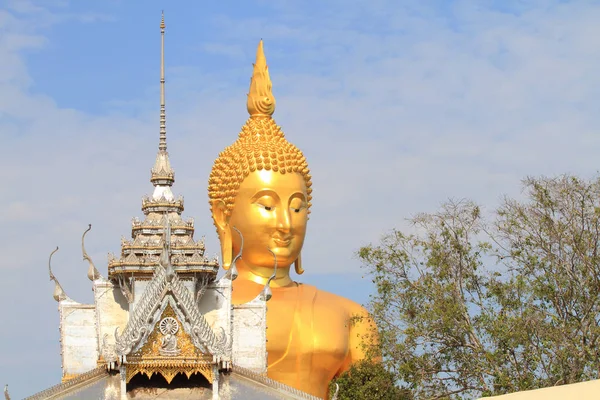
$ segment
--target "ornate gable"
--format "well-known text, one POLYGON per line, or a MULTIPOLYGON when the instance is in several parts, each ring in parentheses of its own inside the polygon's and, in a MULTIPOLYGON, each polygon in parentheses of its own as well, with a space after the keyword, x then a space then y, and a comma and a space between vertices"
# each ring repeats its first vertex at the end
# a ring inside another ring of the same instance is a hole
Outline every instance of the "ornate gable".
MULTIPOLYGON (((159 373, 169 382, 180 372, 190 376, 194 373, 202 373, 211 383, 213 379, 213 367, 229 368, 231 359, 231 350, 225 331, 221 330, 217 336, 200 311, 192 293, 179 278, 170 261, 170 245, 168 240, 164 240, 159 265, 155 268, 153 276, 133 311, 129 321, 122 334, 115 330, 115 350, 126 370, 126 383, 137 373, 143 373, 150 377, 155 373, 159 373)), ((165 239, 170 237, 170 225, 166 225, 165 239)), ((203 285, 208 285, 209 279, 203 281, 203 285)), ((200 288, 197 292, 201 295, 204 291, 200 288)))
POLYGON ((189 378, 196 373, 201 373, 211 384, 214 378, 213 373, 213 356, 204 352, 195 346, 191 337, 182 324, 170 301, 168 301, 164 310, 145 344, 139 349, 131 353, 127 358, 127 365, 126 381, 128 384, 132 377, 139 373, 146 374, 150 379, 153 374, 161 374, 169 384, 178 373, 183 373, 189 378))

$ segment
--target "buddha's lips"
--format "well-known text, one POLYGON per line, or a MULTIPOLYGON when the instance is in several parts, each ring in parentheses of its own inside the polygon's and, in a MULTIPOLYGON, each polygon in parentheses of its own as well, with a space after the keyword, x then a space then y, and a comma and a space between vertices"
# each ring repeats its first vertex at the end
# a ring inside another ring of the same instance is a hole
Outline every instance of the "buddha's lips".
POLYGON ((274 237, 273 240, 275 244, 279 247, 288 247, 291 243, 291 238, 284 238, 274 237))

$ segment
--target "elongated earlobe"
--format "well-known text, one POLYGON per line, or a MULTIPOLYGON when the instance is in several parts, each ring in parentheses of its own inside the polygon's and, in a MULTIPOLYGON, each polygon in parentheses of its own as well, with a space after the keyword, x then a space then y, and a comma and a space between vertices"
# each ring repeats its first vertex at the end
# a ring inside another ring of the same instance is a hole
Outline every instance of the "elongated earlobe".
POLYGON ((221 246, 221 256, 223 269, 228 270, 231 265, 233 256, 232 239, 232 233, 228 223, 228 218, 225 211, 226 207, 225 203, 221 200, 216 200, 212 202, 212 212, 213 220, 217 229, 221 246))
POLYGON ((224 229, 222 234, 220 236, 221 249, 222 261, 222 265, 223 269, 228 270, 231 266, 233 254, 232 241, 231 231, 228 229, 224 229))
POLYGON ((294 261, 295 270, 298 275, 302 275, 304 273, 304 269, 302 267, 301 254, 299 254, 298 258, 294 261))

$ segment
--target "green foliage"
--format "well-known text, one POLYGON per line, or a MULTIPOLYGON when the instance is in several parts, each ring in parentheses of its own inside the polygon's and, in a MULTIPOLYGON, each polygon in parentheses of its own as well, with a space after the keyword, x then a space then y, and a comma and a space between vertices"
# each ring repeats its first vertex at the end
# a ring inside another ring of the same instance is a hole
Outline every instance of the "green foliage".
POLYGON ((383 365, 379 363, 374 363, 367 361, 363 361, 352 365, 350 369, 335 380, 330 386, 330 399, 336 391, 336 382, 339 387, 338 400, 413 400, 409 392, 396 386, 395 375, 385 369, 383 365))
POLYGON ((486 220, 478 206, 470 201, 447 202, 438 213, 417 215, 412 221, 415 232, 409 235, 396 230, 384 236, 379 244, 361 248, 358 255, 374 280, 378 292, 371 299, 370 307, 380 332, 380 345, 375 351, 383 353, 383 367, 392 374, 397 383, 412 390, 415 398, 471 398, 575 382, 597 378, 600 366, 600 180, 588 182, 568 175, 557 178, 529 178, 523 181, 527 198, 523 201, 508 199, 486 220))

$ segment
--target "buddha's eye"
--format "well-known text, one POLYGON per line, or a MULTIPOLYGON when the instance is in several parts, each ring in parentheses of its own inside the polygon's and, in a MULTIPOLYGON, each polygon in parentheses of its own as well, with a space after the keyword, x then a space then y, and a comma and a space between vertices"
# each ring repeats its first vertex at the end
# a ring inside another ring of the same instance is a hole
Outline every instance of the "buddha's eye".
POLYGON ((265 210, 266 211, 272 211, 274 210, 276 205, 275 201, 272 197, 268 196, 262 196, 262 197, 258 199, 255 203, 257 206, 265 210))
POLYGON ((298 198, 294 198, 290 203, 290 210, 294 212, 295 213, 299 213, 305 206, 304 202, 300 199, 298 198))

